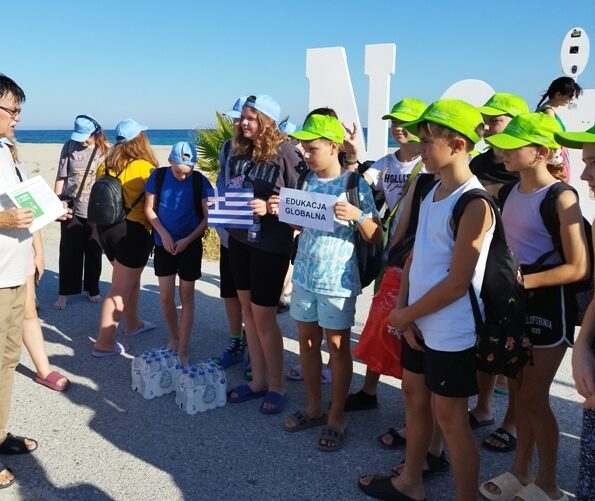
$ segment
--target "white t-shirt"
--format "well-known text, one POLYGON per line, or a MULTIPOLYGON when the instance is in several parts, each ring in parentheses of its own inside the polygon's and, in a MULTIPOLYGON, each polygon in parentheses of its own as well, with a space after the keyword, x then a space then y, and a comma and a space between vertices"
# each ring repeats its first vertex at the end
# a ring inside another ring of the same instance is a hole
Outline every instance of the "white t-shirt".
MULTIPOLYGON (((32 239, 31 233, 25 229, 0 229, 0 288, 15 287, 25 283, 27 274, 27 263, 31 255, 32 239)), ((5 210, 14 206, 5 194, 6 190, 19 182, 11 155, 7 146, 0 143, 0 211, 5 210)))
MULTIPOLYGON (((413 303, 425 295, 428 291, 446 278, 450 267, 455 243, 453 230, 450 225, 453 209, 458 199, 465 192, 475 188, 484 189, 476 177, 472 176, 469 180, 447 197, 439 201, 433 201, 439 182, 426 196, 421 205, 409 278, 409 304, 413 303)), ((451 352, 467 350, 476 344, 476 329, 469 294, 467 294, 440 310, 420 318, 415 321, 423 336, 426 345, 435 350, 451 352)), ((479 258, 472 278, 472 282, 482 315, 484 311, 483 303, 480 297, 480 292, 484 276, 487 256, 495 225, 493 216, 492 225, 485 236, 479 258)))
MULTIPOLYGON (((420 160, 419 155, 409 162, 401 162, 397 157, 397 152, 386 155, 370 166, 366 173, 373 181, 372 186, 378 191, 382 190, 384 193, 388 212, 391 211, 400 200, 402 196, 405 185, 415 167, 420 160)), ((403 205, 401 203, 392 222, 390 230, 390 236, 394 233, 401 214, 403 205)), ((427 172, 424 167, 421 171, 423 173, 427 172)))

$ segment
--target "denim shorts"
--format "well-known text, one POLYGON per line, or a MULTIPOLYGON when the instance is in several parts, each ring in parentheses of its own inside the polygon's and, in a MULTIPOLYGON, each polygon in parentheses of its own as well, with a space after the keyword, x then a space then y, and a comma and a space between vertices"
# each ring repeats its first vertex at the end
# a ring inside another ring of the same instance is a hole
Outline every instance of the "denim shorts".
POLYGON ((305 290, 294 283, 291 300, 290 314, 295 320, 305 322, 317 322, 320 327, 335 330, 342 330, 351 328, 355 322, 355 307, 357 297, 339 297, 320 294, 305 290))

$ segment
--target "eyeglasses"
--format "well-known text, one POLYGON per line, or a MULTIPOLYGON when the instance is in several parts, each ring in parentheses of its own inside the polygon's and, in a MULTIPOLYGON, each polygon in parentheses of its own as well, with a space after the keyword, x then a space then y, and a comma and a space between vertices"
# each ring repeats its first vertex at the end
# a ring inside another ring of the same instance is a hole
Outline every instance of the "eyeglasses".
POLYGON ((0 106, 0 110, 1 109, 8 113, 11 117, 12 118, 14 118, 21 113, 22 109, 21 108, 17 108, 13 109, 2 106, 0 106))

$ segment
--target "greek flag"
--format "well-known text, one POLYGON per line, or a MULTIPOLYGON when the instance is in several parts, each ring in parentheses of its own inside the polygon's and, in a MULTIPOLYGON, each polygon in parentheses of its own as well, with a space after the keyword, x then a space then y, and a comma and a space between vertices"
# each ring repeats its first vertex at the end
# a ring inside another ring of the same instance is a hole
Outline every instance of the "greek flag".
POLYGON ((221 197, 215 190, 215 199, 210 201, 215 203, 209 206, 208 215, 208 226, 213 227, 235 228, 246 229, 252 225, 253 219, 253 209, 248 204, 254 197, 252 189, 236 188, 227 188, 221 197))

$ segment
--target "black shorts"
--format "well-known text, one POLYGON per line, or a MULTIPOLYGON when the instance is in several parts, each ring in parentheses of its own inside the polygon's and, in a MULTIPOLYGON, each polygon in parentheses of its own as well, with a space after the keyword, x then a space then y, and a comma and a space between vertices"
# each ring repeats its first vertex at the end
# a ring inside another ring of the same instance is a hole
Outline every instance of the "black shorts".
POLYGON ((227 248, 220 244, 220 259, 219 263, 220 279, 220 298, 232 298, 237 297, 237 292, 233 278, 229 260, 229 252, 227 248))
POLYGON ((201 276, 201 269, 203 249, 203 245, 202 238, 197 238, 189 244, 187 248, 179 254, 173 255, 166 251, 163 246, 155 245, 154 256, 154 269, 156 277, 164 277, 178 274, 181 280, 188 281, 193 281, 198 280, 201 276))
POLYGON ((130 268, 142 268, 147 264, 148 258, 153 247, 153 241, 150 233, 140 222, 125 220, 109 227, 101 226, 97 227, 100 243, 109 261, 117 260, 121 264, 130 268))
POLYGON ((546 348, 558 346, 565 342, 568 346, 573 346, 575 326, 574 321, 576 314, 572 309, 564 286, 552 286, 527 290, 527 334, 534 348, 546 348))
POLYGON ((289 254, 279 254, 262 250, 240 242, 232 237, 229 237, 229 260, 234 282, 238 291, 251 291, 251 302, 257 305, 271 307, 278 306, 283 285, 289 264, 289 254))
POLYGON ((442 396, 461 398, 475 395, 477 391, 475 347, 459 352, 448 352, 433 350, 424 345, 423 341, 417 341, 423 346, 425 351, 420 351, 412 349, 405 339, 402 340, 401 363, 403 368, 415 374, 425 374, 425 384, 432 392, 442 396))

